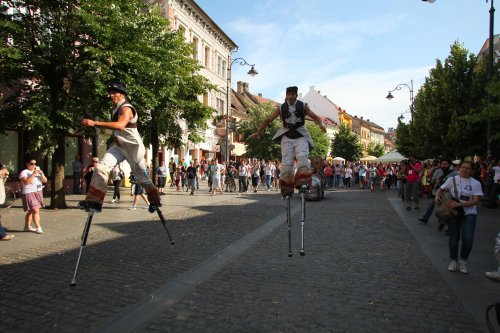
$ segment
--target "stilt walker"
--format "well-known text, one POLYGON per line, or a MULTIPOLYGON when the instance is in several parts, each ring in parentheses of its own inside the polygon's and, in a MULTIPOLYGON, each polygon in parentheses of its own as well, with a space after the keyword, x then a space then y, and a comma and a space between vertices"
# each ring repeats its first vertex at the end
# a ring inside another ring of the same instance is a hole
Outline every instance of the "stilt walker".
MULTIPOLYGON (((279 116, 282 122, 282 126, 273 137, 274 141, 281 144, 282 160, 280 176, 280 184, 282 195, 287 203, 287 216, 288 216, 290 200, 295 188, 302 190, 302 186, 305 186, 304 191, 308 191, 311 185, 312 179, 312 172, 309 160, 309 151, 315 145, 305 126, 305 117, 308 116, 313 119, 323 132, 327 132, 321 119, 311 110, 307 104, 297 99, 298 93, 298 88, 294 86, 286 88, 286 99, 284 103, 277 107, 271 115, 259 125, 256 133, 252 134, 251 138, 259 138, 263 130, 275 119, 279 116), (295 176, 293 172, 293 162, 295 158, 297 161, 297 170, 295 176)), ((305 217, 305 201, 302 197, 302 231, 305 217)), ((301 255, 306 254, 303 250, 303 231, 302 233, 302 246, 301 255)), ((289 239, 291 233, 289 228, 289 239)), ((288 254, 291 256, 291 249, 288 254)))
POLYGON ((144 145, 137 129, 138 116, 134 107, 125 100, 128 91, 122 82, 114 82, 106 89, 115 108, 111 111, 111 122, 95 121, 91 119, 82 119, 82 126, 105 128, 113 130, 115 144, 108 149, 103 158, 97 165, 92 177, 89 189, 85 199, 77 205, 88 213, 87 221, 83 231, 80 249, 73 278, 70 285, 76 286, 76 277, 84 248, 86 244, 92 220, 94 214, 101 211, 107 188, 108 175, 115 166, 125 160, 129 163, 133 175, 137 183, 141 184, 147 193, 150 213, 157 213, 173 246, 174 242, 167 228, 166 222, 160 209, 161 205, 159 193, 147 174, 144 157, 146 152, 144 145))

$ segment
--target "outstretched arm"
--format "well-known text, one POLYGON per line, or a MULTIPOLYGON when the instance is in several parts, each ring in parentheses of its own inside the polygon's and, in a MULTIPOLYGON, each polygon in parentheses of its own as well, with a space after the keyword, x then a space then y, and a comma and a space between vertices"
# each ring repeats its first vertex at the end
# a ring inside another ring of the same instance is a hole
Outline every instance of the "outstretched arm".
POLYGON ((275 119, 280 115, 280 110, 279 106, 278 106, 273 113, 266 118, 259 126, 257 129, 256 133, 252 134, 251 137, 254 138, 259 138, 261 134, 262 131, 275 119))
POLYGON ((314 121, 320 128, 323 132, 326 132, 326 129, 323 122, 322 121, 319 116, 318 116, 306 105, 304 110, 305 114, 309 116, 310 118, 314 120, 314 121))
POLYGON ((120 112, 117 122, 108 122, 96 121, 89 119, 82 119, 81 123, 84 126, 105 128, 113 130, 123 131, 126 127, 129 122, 133 117, 133 113, 131 108, 127 107, 123 107, 120 112))

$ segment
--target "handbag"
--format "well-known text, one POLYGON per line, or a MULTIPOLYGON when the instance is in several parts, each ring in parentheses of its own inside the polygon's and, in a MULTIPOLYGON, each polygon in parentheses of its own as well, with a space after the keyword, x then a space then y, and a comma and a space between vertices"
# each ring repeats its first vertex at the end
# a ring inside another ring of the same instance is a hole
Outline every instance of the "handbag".
POLYGON ((461 202, 455 197, 458 197, 458 192, 456 184, 455 177, 452 178, 453 181, 455 198, 453 197, 449 191, 443 191, 441 194, 441 201, 440 205, 436 205, 434 211, 435 209, 435 215, 438 219, 440 224, 446 224, 450 220, 457 217, 463 217, 465 214, 464 210, 462 206, 455 208, 450 208, 447 204, 451 201, 461 202))

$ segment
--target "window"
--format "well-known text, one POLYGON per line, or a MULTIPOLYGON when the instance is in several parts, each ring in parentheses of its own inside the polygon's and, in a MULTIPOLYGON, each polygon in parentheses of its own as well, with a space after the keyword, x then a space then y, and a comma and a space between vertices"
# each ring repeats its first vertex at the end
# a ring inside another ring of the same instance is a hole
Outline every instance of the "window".
POLYGON ((209 47, 205 47, 204 62, 205 67, 208 68, 210 67, 210 49, 209 47))
POLYGON ((221 56, 218 56, 217 59, 217 75, 222 76, 223 60, 221 56))
POLYGON ((225 112, 225 101, 223 99, 219 98, 216 99, 216 104, 217 114, 219 115, 223 115, 225 112))
POLYGON ((217 61, 217 74, 220 76, 224 78, 226 78, 226 60, 220 56, 218 56, 217 61))
POLYGON ((193 57, 194 59, 198 59, 198 55, 199 39, 197 37, 193 37, 193 44, 194 50, 193 57))

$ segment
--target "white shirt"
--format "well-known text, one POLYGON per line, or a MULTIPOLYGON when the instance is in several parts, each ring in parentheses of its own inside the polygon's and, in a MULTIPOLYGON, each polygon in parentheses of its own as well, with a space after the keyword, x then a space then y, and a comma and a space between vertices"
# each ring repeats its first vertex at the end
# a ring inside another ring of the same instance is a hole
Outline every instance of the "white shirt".
POLYGON ((500 182, 500 166, 497 165, 497 166, 492 167, 492 169, 495 173, 494 174, 494 181, 495 183, 500 182))
MULTIPOLYGON (((482 188, 480 182, 475 179, 471 177, 467 178, 462 178, 458 175, 453 177, 449 177, 440 189, 447 190, 451 193, 452 197, 456 197, 454 188, 453 179, 455 179, 458 195, 458 199, 461 201, 465 201, 472 200, 472 197, 476 195, 483 196, 482 188)), ((474 214, 477 215, 477 209, 476 205, 472 206, 463 206, 465 214, 466 215, 474 214)))
MULTIPOLYGON (((22 183, 22 194, 34 193, 35 192, 42 191, 43 185, 40 175, 36 175, 38 176, 35 176, 30 184, 26 184, 22 183)), ((27 169, 25 169, 19 174, 19 179, 26 178, 30 177, 34 172, 27 169)))

